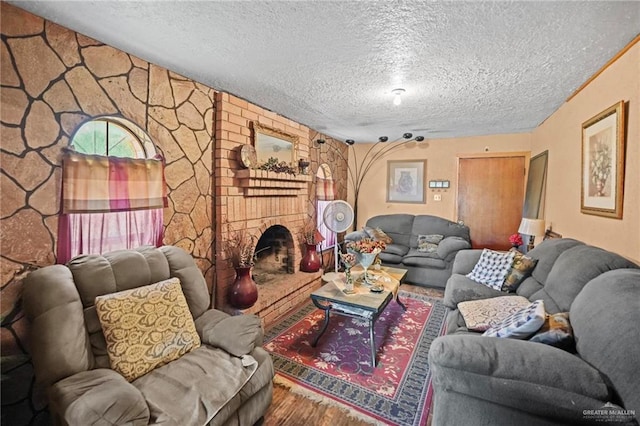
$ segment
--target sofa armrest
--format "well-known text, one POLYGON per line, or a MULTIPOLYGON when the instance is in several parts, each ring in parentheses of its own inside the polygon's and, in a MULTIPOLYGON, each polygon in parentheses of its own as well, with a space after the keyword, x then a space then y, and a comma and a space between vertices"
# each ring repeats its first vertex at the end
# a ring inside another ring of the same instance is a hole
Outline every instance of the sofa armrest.
POLYGON ((438 244, 437 249, 437 253, 440 258, 446 260, 453 260, 457 252, 471 248, 471 244, 466 240, 460 237, 454 236, 450 236, 445 238, 438 244))
POLYGON ((583 420, 583 410, 600 408, 604 402, 610 401, 612 396, 600 372, 575 355, 547 345, 520 340, 486 337, 472 334, 441 336, 433 341, 429 354, 429 362, 433 375, 434 392, 453 392, 530 413, 534 415, 578 422, 583 420))
POLYGON ((53 416, 58 419, 59 424, 79 425, 100 424, 118 425, 122 424, 135 425, 148 425, 150 417, 149 408, 141 392, 118 373, 109 369, 96 369, 78 373, 57 382, 49 389, 50 408, 53 416))
POLYGON ((220 348, 231 354, 239 357, 250 353, 254 348, 262 345, 264 336, 260 318, 255 315, 242 315, 232 316, 215 309, 209 309, 195 321, 196 329, 203 343, 220 348))
POLYGON ((359 230, 357 231, 353 231, 349 233, 346 234, 344 238, 345 241, 358 241, 365 238, 369 238, 369 237, 363 230, 359 230))
POLYGON ((463 250, 458 252, 455 257, 452 270, 452 274, 458 274, 465 275, 471 272, 478 261, 482 253, 482 249, 473 249, 469 250, 463 250))

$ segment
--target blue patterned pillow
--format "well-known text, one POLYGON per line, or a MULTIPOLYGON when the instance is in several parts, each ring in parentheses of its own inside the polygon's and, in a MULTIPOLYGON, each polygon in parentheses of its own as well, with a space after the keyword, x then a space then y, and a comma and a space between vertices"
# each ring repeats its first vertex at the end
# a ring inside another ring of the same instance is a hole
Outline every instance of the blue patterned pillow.
POLYGON ((501 290, 503 284, 507 275, 511 268, 515 256, 515 252, 499 252, 488 249, 483 249, 481 256, 471 272, 465 276, 472 280, 496 290, 501 290))
POLYGON ((499 337, 504 337, 520 339, 526 339, 540 329, 544 324, 546 315, 544 308, 544 304, 542 300, 536 300, 528 306, 504 319, 498 324, 491 327, 484 332, 482 336, 499 337))

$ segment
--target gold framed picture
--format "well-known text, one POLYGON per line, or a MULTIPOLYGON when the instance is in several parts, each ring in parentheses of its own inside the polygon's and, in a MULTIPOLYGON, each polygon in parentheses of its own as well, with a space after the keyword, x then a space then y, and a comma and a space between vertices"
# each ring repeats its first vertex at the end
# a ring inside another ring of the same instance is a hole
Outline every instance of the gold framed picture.
POLYGON ((258 164, 263 164, 272 159, 279 163, 283 162, 288 165, 297 167, 297 161, 296 154, 298 143, 298 137, 280 130, 264 126, 256 122, 252 122, 253 140, 256 153, 256 159, 258 164))
POLYGON ((625 156, 625 101, 620 101, 583 123, 582 128, 582 162, 581 209, 582 213, 621 219, 622 215, 624 182, 625 156))

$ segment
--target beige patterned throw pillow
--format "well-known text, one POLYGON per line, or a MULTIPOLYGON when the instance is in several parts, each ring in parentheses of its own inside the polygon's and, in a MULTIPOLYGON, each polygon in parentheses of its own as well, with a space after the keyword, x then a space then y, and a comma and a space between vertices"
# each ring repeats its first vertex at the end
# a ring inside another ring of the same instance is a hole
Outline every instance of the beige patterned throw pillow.
POLYGON ((521 296, 502 296, 498 297, 480 300, 461 302, 457 306, 469 330, 484 331, 497 324, 513 313, 517 312, 531 303, 529 300, 521 296))
POLYGON ((178 278, 172 278, 151 285, 97 297, 95 301, 95 305, 105 338, 111 368, 118 372, 130 382, 156 368, 176 359, 200 346, 201 343, 178 278))

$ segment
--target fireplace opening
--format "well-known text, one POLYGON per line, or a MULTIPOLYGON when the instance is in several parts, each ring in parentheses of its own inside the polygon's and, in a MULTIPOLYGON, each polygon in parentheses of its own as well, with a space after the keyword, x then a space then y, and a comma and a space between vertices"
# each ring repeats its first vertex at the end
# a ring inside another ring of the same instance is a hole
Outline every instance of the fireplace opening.
POLYGON ((262 234, 257 243, 255 251, 255 265, 253 269, 253 275, 254 281, 258 284, 264 284, 278 278, 283 274, 290 274, 294 273, 294 267, 293 263, 294 255, 293 251, 294 247, 292 236, 286 227, 279 225, 273 225, 262 234))

